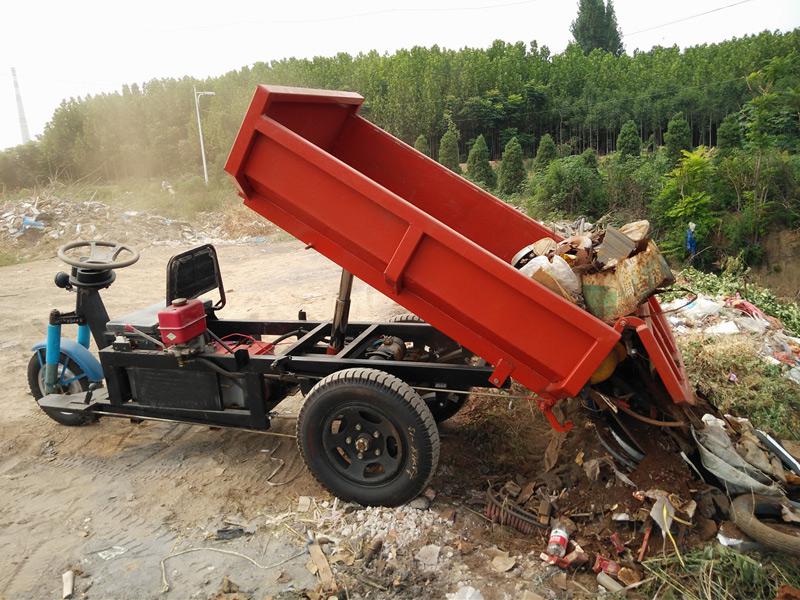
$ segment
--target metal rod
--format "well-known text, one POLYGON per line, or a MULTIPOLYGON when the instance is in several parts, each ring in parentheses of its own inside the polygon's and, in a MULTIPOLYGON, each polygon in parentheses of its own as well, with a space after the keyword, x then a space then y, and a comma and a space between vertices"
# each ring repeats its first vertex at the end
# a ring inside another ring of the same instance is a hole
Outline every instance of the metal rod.
POLYGON ((199 107, 199 98, 204 95, 214 96, 215 92, 198 92, 195 85, 194 88, 193 86, 197 121, 201 153, 205 185, 208 186, 208 175, 207 164, 204 146, 204 142, 199 107))
POLYGON ((415 386, 411 385, 415 390, 420 391, 442 392, 456 394, 471 396, 477 396, 492 397, 500 399, 531 399, 531 395, 498 394, 497 393, 481 392, 458 390, 443 388, 435 388, 415 386))
MULTIPOLYGON (((411 385, 411 386, 415 391, 438 392, 450 393, 460 395, 489 397, 498 399, 507 400, 515 399, 516 400, 532 400, 533 394, 526 395, 512 394, 502 394, 487 392, 478 392, 473 390, 469 391, 444 388, 435 388, 411 385)), ((322 377, 316 376, 311 376, 307 379, 322 379, 322 377)))
MULTIPOLYGON (((176 419, 171 419, 148 416, 132 415, 117 413, 111 411, 95 410, 91 410, 92 414, 114 417, 173 423, 184 424, 192 426, 207 427, 219 427, 221 426, 213 423, 197 423, 184 421, 176 419)), ((296 435, 270 431, 225 425, 221 425, 227 429, 232 429, 255 433, 262 435, 266 435, 296 439, 296 435)))
POLYGON ((340 282, 339 291, 337 297, 332 325, 331 338, 329 349, 329 354, 336 354, 344 348, 345 335, 348 324, 349 317, 350 301, 353 279, 353 274, 343 268, 340 282))

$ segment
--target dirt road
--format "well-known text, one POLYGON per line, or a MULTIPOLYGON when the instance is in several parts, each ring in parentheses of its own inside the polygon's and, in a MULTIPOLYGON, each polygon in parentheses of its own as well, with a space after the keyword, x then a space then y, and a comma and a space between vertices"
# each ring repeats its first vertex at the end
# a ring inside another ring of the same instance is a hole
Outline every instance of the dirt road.
MULTIPOLYGON (((484 582, 484 598, 502 598, 543 577, 534 552, 513 571, 497 574, 486 568, 492 556, 474 552, 478 540, 532 549, 505 533, 491 534, 484 520, 464 508, 456 528, 438 518, 448 510, 447 501, 437 500, 437 512, 409 509, 380 512, 341 510, 304 469, 291 437, 152 421, 138 424, 107 417, 88 427, 70 428, 59 425, 42 414, 28 392, 25 374, 32 344, 43 337, 50 308, 72 309, 75 297, 53 286, 52 277, 63 265, 53 258, 0 269, 4 285, 0 321, 1 386, 4 391, 0 421, 0 600, 60 598, 61 574, 70 568, 78 573, 75 598, 129 599, 214 597, 224 576, 230 576, 243 590, 242 598, 298 598, 319 584, 307 567, 305 530, 327 523, 328 530, 343 533, 336 548, 351 548, 336 569, 352 566, 356 534, 368 522, 391 533, 398 551, 389 547, 385 563, 378 562, 395 597, 443 597, 464 582, 484 582), (239 556, 201 551, 170 558, 165 567, 171 591, 162 594, 161 560, 174 552, 197 547, 212 547, 244 554, 263 566, 288 561, 276 568, 261 569, 239 556), (437 567, 424 568, 413 558, 419 546, 433 542, 444 545, 437 567), (249 527, 249 535, 225 542, 210 539, 227 521, 249 527), (300 494, 314 497, 314 519, 294 514, 300 494), (469 550, 459 549, 467 538, 469 550)), ((276 238, 264 244, 218 247, 228 299, 225 318, 294 318, 301 307, 311 319, 330 318, 340 271, 330 262, 296 242, 276 238)), ((165 266, 169 257, 184 247, 146 247, 138 265, 119 271, 117 281, 103 295, 112 316, 158 301, 164 296, 165 266)), ((434 487, 458 497, 464 490, 485 485, 471 455, 481 449, 453 449, 460 441, 445 429, 443 458, 434 487)), ((351 315, 357 319, 381 319, 403 310, 358 281, 354 285, 351 315)), ((283 416, 274 420, 272 431, 292 435, 300 398, 290 399, 278 407, 283 416)), ((386 597, 389 588, 361 581, 356 564, 349 589, 350 597, 386 597)))
MULTIPOLYGON (((271 487, 266 478, 285 460, 271 481, 285 480, 303 469, 291 438, 152 421, 136 425, 111 417, 89 427, 69 428, 56 424, 40 412, 28 392, 25 371, 32 343, 43 337, 50 308, 73 309, 75 297, 53 286, 52 277, 62 266, 55 258, 0 269, 5 284, 0 317, 3 403, 0 419, 0 504, 3 508, 0 518, 0 598, 59 598, 61 572, 77 567, 88 576, 77 580, 79 591, 91 583, 88 595, 100 598, 154 598, 160 596, 159 560, 188 539, 203 545, 204 529, 214 530, 225 519, 248 523, 259 516, 285 511, 300 492, 326 496, 304 471, 290 487, 271 487)), ((225 316, 249 318, 293 318, 299 308, 305 308, 311 319, 329 316, 339 277, 334 265, 293 241, 251 246, 222 246, 219 251, 228 298, 225 316)), ((233 578, 244 588, 270 593, 315 586, 315 579, 305 568, 306 557, 287 562, 282 582, 269 583, 269 577, 236 558, 198 552, 171 560, 173 597, 182 598, 217 585, 222 574, 237 573, 233 578)), ((163 299, 166 262, 180 247, 152 247, 144 250, 139 264, 118 273, 117 281, 103 294, 111 316, 163 299)), ((303 548, 301 541, 284 536, 257 540, 252 537, 230 542, 224 547, 244 552, 263 564, 281 560, 303 548)), ((358 283, 354 286, 353 315, 365 318, 387 316, 393 308, 387 300, 358 283)), ((292 419, 276 419, 275 430, 292 434, 292 419)), ((290 401, 279 408, 291 415, 294 407, 290 401)))

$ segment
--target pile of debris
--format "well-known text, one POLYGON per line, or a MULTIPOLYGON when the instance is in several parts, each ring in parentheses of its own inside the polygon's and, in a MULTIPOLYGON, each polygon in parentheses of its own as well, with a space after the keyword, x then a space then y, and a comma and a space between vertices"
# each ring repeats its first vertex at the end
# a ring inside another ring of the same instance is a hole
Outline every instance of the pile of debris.
MULTIPOLYGON (((636 457, 634 462, 612 455, 607 446, 589 437, 558 442, 560 457, 552 471, 528 480, 518 478, 498 481, 487 491, 486 514, 492 521, 513 527, 538 540, 541 562, 569 572, 594 572, 598 586, 613 592, 636 588, 647 576, 646 560, 664 553, 673 553, 680 562, 686 552, 715 538, 721 544, 741 550, 756 548, 781 549, 800 556, 800 540, 796 524, 800 522, 800 457, 794 456, 774 438, 752 426, 747 419, 706 414, 701 425, 692 428, 696 448, 691 453, 672 447, 668 434, 651 433, 645 453, 629 448, 636 457), (761 523, 754 510, 770 516, 773 521, 761 523), (745 502, 755 494, 757 508, 745 502)), ((579 413, 569 415, 584 432, 596 428, 592 420, 581 422, 579 413)), ((553 433, 553 440, 560 440, 560 434, 553 433)))
POLYGON ((568 235, 560 243, 549 237, 545 237, 522 249, 512 259, 511 264, 525 275, 532 278, 568 300, 584 308, 608 324, 632 312, 658 289, 672 284, 674 280, 671 270, 650 236, 650 223, 645 220, 629 223, 619 228, 609 226, 599 230, 579 219, 574 228, 562 226, 558 230, 568 235))
MULTIPOLYGON (((701 294, 672 300, 661 305, 676 336, 698 334, 710 336, 729 336, 744 335, 758 339, 760 355, 766 363, 782 368, 785 377, 800 385, 800 339, 787 332, 779 320, 769 315, 737 294, 728 297, 714 298, 701 294)), ((735 383, 736 376, 732 373, 731 382, 735 383)))
POLYGON ((127 210, 93 199, 79 200, 62 197, 46 192, 27 199, 7 201, 0 205, 0 245, 19 254, 21 258, 31 258, 51 252, 53 248, 76 239, 101 239, 132 243, 136 247, 147 245, 172 245, 206 243, 244 243, 263 240, 276 229, 265 220, 249 217, 244 224, 237 214, 223 215, 219 213, 199 213, 191 222, 162 216, 139 210, 127 210))

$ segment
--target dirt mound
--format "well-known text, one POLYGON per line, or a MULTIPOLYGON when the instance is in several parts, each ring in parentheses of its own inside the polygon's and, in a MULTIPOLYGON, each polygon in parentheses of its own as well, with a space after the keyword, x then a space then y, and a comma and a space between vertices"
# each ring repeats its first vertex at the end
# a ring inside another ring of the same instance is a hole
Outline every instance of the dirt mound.
POLYGON ((78 199, 46 192, 28 198, 6 201, 0 205, 0 245, 8 252, 14 253, 19 260, 26 260, 50 254, 59 246, 69 241, 80 239, 100 239, 131 243, 137 247, 152 245, 175 245, 211 242, 216 243, 244 243, 258 241, 277 232, 274 226, 242 206, 228 206, 217 212, 200 212, 188 220, 165 217, 146 210, 128 210, 93 199, 78 199))

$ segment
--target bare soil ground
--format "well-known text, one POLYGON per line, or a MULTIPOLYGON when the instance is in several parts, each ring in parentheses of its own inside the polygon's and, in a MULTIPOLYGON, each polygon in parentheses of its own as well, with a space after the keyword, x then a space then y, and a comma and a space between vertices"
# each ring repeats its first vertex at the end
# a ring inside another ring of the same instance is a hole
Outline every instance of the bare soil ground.
MULTIPOLYGON (((73 309, 74 297, 53 285, 52 276, 64 266, 53 258, 0 268, 3 285, 0 315, 0 386, 3 390, 0 439, 0 600, 60 598, 61 574, 70 568, 78 573, 75 598, 121 599, 238 597, 232 594, 216 596, 223 576, 228 576, 241 587, 241 598, 302 598, 318 587, 318 579, 307 570, 308 554, 291 558, 305 549, 305 530, 315 529, 314 519, 325 514, 355 519, 352 512, 337 513, 333 500, 304 469, 292 438, 155 421, 133 424, 124 419, 105 418, 87 427, 67 428, 52 421, 39 410, 27 390, 26 371, 31 345, 43 337, 50 308, 73 309), (260 569, 237 556, 202 551, 171 558, 165 567, 171 591, 162 594, 160 562, 166 555, 192 547, 212 547, 239 552, 264 565, 290 559, 278 568, 260 569), (226 520, 252 527, 254 533, 226 542, 209 539, 226 520), (320 508, 312 519, 294 513, 300 495, 312 496, 320 508)), ((541 535, 526 539, 511 530, 489 526, 466 502, 467 494, 481 491, 493 467, 484 446, 468 446, 461 437, 459 419, 443 427, 444 454, 434 487, 440 492, 431 509, 440 529, 426 530, 404 550, 377 562, 381 570, 366 581, 352 559, 333 566, 351 597, 443 597, 465 581, 480 589, 486 599, 520 597, 525 589, 548 595, 545 582, 557 571, 540 566, 541 535), (433 569, 418 569, 413 556, 423 543, 442 544, 442 558, 433 569), (490 569, 494 544, 518 557, 516 566, 503 574, 490 569), (438 515, 449 517, 456 506, 455 527, 438 515), (446 540, 434 539, 438 531, 446 531, 446 540)), ((338 284, 338 268, 297 242, 275 238, 263 244, 233 245, 218 248, 229 303, 223 314, 230 318, 294 318, 301 307, 311 319, 330 317, 338 284)), ((185 248, 148 247, 137 265, 122 271, 104 297, 111 316, 154 303, 164 296, 165 266, 169 256, 185 248)), ((360 282, 355 282, 351 314, 354 319, 380 319, 404 311, 360 282)), ((273 421, 273 431, 291 435, 300 398, 291 398, 278 407, 283 416, 273 421)), ((547 440, 541 435, 526 452, 544 448, 547 440)), ((518 457, 530 465, 530 455, 518 457)))

